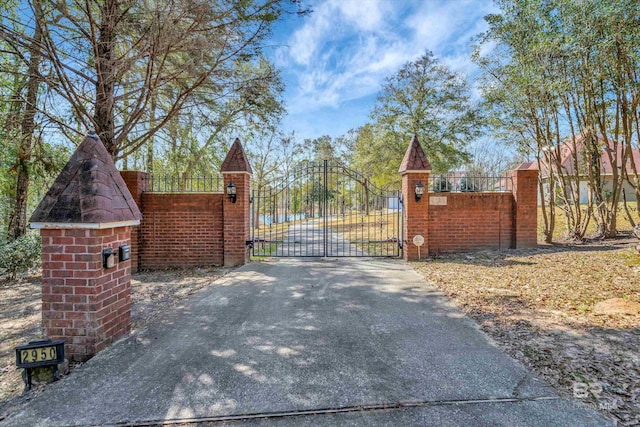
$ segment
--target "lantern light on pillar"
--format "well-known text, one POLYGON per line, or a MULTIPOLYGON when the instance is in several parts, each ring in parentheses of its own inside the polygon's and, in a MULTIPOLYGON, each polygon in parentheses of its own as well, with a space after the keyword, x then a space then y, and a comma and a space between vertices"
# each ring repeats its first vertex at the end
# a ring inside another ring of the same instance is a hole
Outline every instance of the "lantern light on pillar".
POLYGON ((226 192, 230 199, 232 203, 236 203, 236 196, 237 198, 236 188, 235 184, 233 182, 229 182, 229 183, 226 187, 226 192))
POLYGON ((420 181, 416 184, 415 189, 415 198, 416 202, 419 202, 424 194, 425 190, 425 188, 424 184, 420 181))

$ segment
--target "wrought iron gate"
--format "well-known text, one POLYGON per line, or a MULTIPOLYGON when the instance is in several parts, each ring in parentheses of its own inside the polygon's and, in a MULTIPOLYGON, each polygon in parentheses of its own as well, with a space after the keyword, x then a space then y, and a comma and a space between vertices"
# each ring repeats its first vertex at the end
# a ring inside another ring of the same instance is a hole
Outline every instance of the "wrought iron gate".
POLYGON ((290 171, 282 178, 268 185, 254 185, 251 208, 251 238, 252 254, 256 256, 297 257, 396 257, 401 255, 402 245, 402 203, 399 191, 391 191, 378 189, 361 174, 334 160, 317 162, 306 162, 290 171))

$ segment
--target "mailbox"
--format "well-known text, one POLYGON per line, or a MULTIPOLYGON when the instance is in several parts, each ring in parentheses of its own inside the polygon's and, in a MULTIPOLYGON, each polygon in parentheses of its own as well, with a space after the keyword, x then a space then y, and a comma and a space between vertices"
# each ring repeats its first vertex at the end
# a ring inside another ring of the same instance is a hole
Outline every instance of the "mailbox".
POLYGON ((115 266, 115 255, 112 250, 111 248, 106 248, 102 250, 103 264, 103 268, 107 269, 112 268, 115 266))
POLYGON ((119 261, 125 261, 130 259, 130 246, 128 245, 124 245, 119 247, 119 261))

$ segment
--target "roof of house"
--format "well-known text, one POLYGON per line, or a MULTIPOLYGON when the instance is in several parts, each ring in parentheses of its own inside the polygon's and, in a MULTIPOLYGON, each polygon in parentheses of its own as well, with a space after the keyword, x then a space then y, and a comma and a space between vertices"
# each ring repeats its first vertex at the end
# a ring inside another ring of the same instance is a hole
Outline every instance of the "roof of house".
POLYGON ((403 173, 407 171, 430 171, 431 167, 430 163, 426 156, 416 135, 414 136, 406 152, 399 169, 399 173, 403 173))
MULTIPOLYGON (((579 134, 573 139, 568 140, 558 147, 552 150, 553 155, 559 155, 560 166, 564 174, 575 174, 576 170, 582 173, 586 173, 585 169, 587 162, 585 150, 586 134, 579 134), (575 159, 574 152, 577 152, 577 168, 575 159)), ((610 139, 605 142, 605 137, 598 136, 598 144, 601 148, 600 153, 601 175, 613 175, 612 160, 616 163, 616 167, 621 169, 623 161, 623 151, 626 147, 621 143, 617 143, 610 139)), ((541 177, 549 177, 547 161, 544 155, 541 161, 541 177)), ((637 167, 640 171, 640 149, 632 149, 631 154, 637 167)), ((627 173, 632 174, 633 173, 631 161, 627 160, 626 165, 627 173)))
POLYGON ((125 183, 115 166, 111 156, 97 136, 93 135, 86 137, 78 147, 30 218, 31 223, 109 223, 140 220, 142 216, 125 183))
POLYGON ((518 167, 517 166, 515 170, 537 170, 538 168, 537 163, 535 162, 523 162, 518 167))

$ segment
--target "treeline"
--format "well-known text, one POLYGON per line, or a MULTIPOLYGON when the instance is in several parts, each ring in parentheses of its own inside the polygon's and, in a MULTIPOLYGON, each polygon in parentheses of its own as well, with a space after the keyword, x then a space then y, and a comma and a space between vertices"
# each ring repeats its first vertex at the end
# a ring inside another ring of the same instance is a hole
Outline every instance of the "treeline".
POLYGON ((397 166, 412 135, 418 135, 436 173, 459 168, 478 174, 495 175, 523 159, 537 162, 540 172, 539 182, 545 241, 552 241, 558 209, 563 213, 568 237, 582 240, 592 224, 602 237, 613 237, 617 235, 619 215, 624 215, 633 228, 639 220, 640 174, 640 4, 637 0, 495 0, 501 12, 485 17, 489 29, 477 37, 472 58, 482 71, 474 85, 482 94, 479 104, 471 102, 467 80, 451 71, 428 52, 418 60, 407 63, 394 75, 386 79, 371 113, 371 122, 352 132, 351 159, 358 169, 366 171, 378 185, 397 182, 397 166), (492 150, 481 144, 469 144, 482 138, 492 140, 492 150), (635 207, 627 203, 627 198, 636 200, 635 207), (506 156, 505 148, 515 154, 506 156))
MULTIPOLYGON (((293 134, 279 139, 298 148, 291 153, 297 156, 296 161, 309 160, 337 159, 348 166, 365 174, 368 181, 380 189, 397 188, 401 180, 398 169, 410 141, 416 134, 431 163, 433 173, 443 173, 462 168, 478 175, 496 176, 514 165, 518 157, 478 141, 487 133, 487 121, 479 102, 472 100, 470 86, 466 77, 454 72, 428 51, 420 57, 403 65, 397 72, 385 79, 370 113, 371 121, 336 138, 327 135, 298 142, 293 134)), ((262 149, 259 157, 257 182, 262 186, 266 178, 283 172, 278 166, 284 158, 277 149, 272 152, 262 149), (273 165, 264 169, 267 173, 263 173, 260 165, 273 165), (265 161, 270 153, 273 157, 272 162, 265 161)), ((280 144, 269 139, 274 147, 280 144)))
POLYGON ((488 16, 489 30, 480 36, 474 58, 484 71, 480 86, 484 95, 487 117, 495 135, 537 161, 541 171, 540 189, 545 238, 550 243, 554 232, 556 205, 562 208, 570 237, 583 238, 590 221, 596 221, 600 234, 605 237, 616 236, 619 206, 623 201, 623 211, 633 227, 639 218, 637 214, 632 214, 627 205, 625 188, 640 201, 640 184, 638 154, 634 160, 633 151, 640 148, 640 3, 636 0, 497 0, 501 13, 488 16), (587 203, 580 205, 586 191, 587 203), (580 182, 588 184, 586 189, 581 187, 580 182))
POLYGON ((200 1, 58 0, 2 0, 0 4, 0 97, 2 151, 0 155, 0 222, 11 240, 25 233, 28 207, 34 204, 67 159, 73 146, 65 145, 69 140, 78 143, 89 130, 95 130, 114 159, 124 168, 197 173, 218 160, 225 143, 241 130, 245 133, 275 126, 284 112, 281 95, 283 89, 278 70, 263 55, 264 44, 276 22, 286 13, 307 13, 296 0, 200 1))

